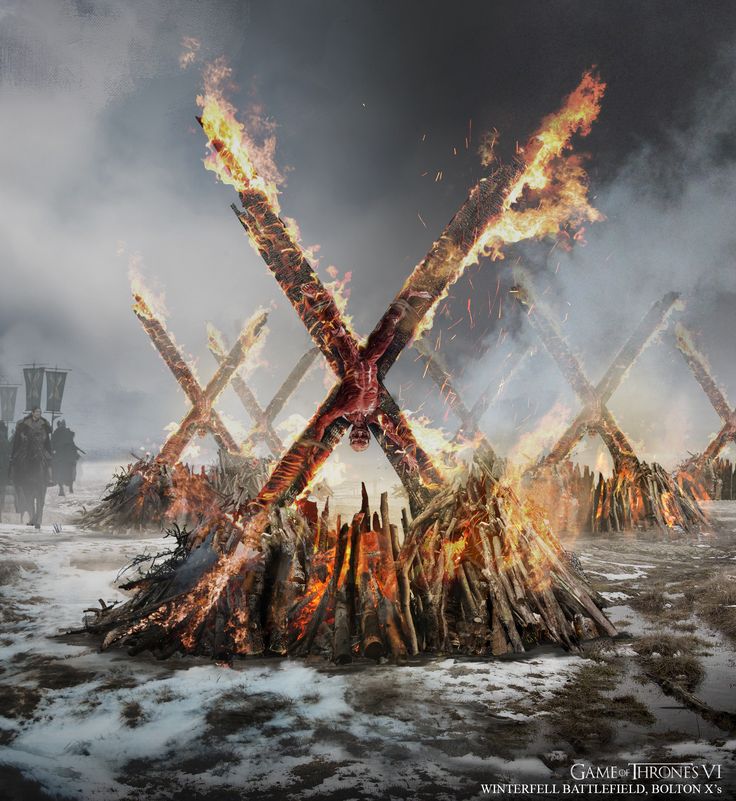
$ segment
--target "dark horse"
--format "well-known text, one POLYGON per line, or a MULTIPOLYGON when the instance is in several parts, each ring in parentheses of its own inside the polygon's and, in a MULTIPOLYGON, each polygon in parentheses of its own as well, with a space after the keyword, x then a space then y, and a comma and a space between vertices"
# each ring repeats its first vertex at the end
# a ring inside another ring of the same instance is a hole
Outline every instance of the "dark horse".
POLYGON ((50 427, 48 422, 35 413, 18 422, 13 440, 11 463, 11 473, 16 495, 16 511, 20 514, 22 523, 24 513, 28 512, 29 518, 27 524, 39 529, 41 525, 46 492, 50 477, 51 453, 49 437, 50 427))

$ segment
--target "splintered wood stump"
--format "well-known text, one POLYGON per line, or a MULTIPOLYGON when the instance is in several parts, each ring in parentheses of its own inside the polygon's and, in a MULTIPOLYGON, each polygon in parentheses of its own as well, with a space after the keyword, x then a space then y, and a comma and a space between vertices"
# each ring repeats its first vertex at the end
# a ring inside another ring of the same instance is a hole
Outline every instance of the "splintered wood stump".
POLYGON ((264 529, 258 568, 233 577, 216 606, 192 628, 183 614, 176 625, 164 630, 155 609, 186 608, 188 590, 197 580, 196 565, 211 565, 229 534, 208 528, 207 537, 197 536, 188 560, 163 582, 145 580, 136 596, 122 606, 95 610, 85 622, 88 630, 106 635, 102 646, 124 645, 135 651, 149 649, 162 656, 177 651, 221 658, 236 655, 270 654, 323 657, 343 664, 358 656, 400 662, 421 653, 493 655, 522 652, 541 643, 554 643, 576 651, 582 639, 616 632, 601 610, 604 602, 589 586, 544 521, 521 503, 511 489, 502 486, 477 464, 464 483, 439 491, 413 520, 402 515, 403 538, 390 520, 386 494, 372 515, 364 487, 362 507, 350 524, 330 523, 327 511, 319 515, 314 505, 302 504, 300 509, 274 509, 264 529))

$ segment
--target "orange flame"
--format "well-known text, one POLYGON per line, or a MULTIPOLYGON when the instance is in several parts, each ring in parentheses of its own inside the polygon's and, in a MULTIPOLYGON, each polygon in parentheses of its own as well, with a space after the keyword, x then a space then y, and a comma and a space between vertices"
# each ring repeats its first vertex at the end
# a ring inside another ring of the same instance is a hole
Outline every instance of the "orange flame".
POLYGON ((587 200, 587 177, 578 158, 570 158, 559 161, 565 151, 571 149, 571 140, 574 134, 587 135, 599 113, 605 86, 591 71, 584 74, 579 86, 565 99, 562 109, 546 118, 521 153, 526 166, 512 185, 504 200, 503 213, 487 226, 464 261, 464 267, 477 262, 484 255, 496 259, 503 258, 502 247, 506 244, 557 234, 565 223, 577 225, 585 221, 597 221, 603 217, 587 200), (538 193, 547 190, 537 207, 516 211, 512 207, 521 200, 526 189, 538 193))
POLYGON ((461 563, 464 553, 468 545, 471 529, 467 527, 461 537, 455 540, 447 540, 443 542, 443 546, 445 554, 445 564, 452 564, 456 567, 461 563))
POLYGON ((142 272, 143 260, 140 254, 134 254, 129 257, 128 276, 134 301, 133 310, 139 315, 152 320, 155 316, 163 325, 168 314, 163 291, 154 292, 145 282, 142 272))
POLYGON ((331 294, 345 324, 348 330, 352 330, 353 324, 353 318, 347 312, 351 289, 350 284, 352 277, 352 271, 345 272, 343 277, 339 279, 339 270, 335 267, 331 265, 326 269, 328 274, 332 280, 328 282, 324 282, 325 289, 331 294))
POLYGON ((258 108, 251 109, 250 131, 259 131, 264 134, 262 143, 258 144, 235 116, 235 108, 226 98, 223 91, 223 83, 231 77, 232 71, 222 58, 204 67, 204 92, 196 98, 202 110, 200 121, 209 143, 210 153, 204 160, 205 167, 214 172, 223 183, 233 186, 240 193, 253 189, 260 190, 266 195, 275 213, 279 213, 278 186, 284 184, 284 177, 275 164, 274 156, 276 144, 273 123, 265 119, 258 108))
POLYGON ((289 626, 299 639, 303 636, 310 621, 321 601, 333 577, 335 554, 335 548, 334 547, 318 552, 314 555, 306 589, 303 598, 307 598, 306 602, 302 599, 299 606, 289 621, 289 626))
MULTIPOLYGON (((599 113, 605 85, 592 71, 586 71, 578 86, 565 100, 561 109, 545 118, 537 132, 531 137, 526 147, 518 152, 525 165, 508 190, 500 214, 495 215, 478 237, 453 279, 453 283, 458 280, 466 268, 486 256, 494 260, 503 259, 503 246, 529 239, 537 239, 560 234, 566 225, 579 226, 584 222, 603 220, 603 215, 591 206, 587 198, 587 177, 579 157, 563 155, 572 148, 571 141, 575 133, 586 137, 599 113), (518 204, 537 199, 537 205, 523 208, 513 208, 518 204)), ((449 292, 449 285, 424 318, 418 333, 431 329, 436 309, 449 292)))
POLYGON ((474 442, 467 439, 453 439, 443 428, 432 426, 429 418, 423 415, 407 413, 406 417, 415 439, 424 451, 431 456, 435 465, 446 479, 450 479, 462 472, 464 465, 460 458, 461 453, 474 447, 474 442))

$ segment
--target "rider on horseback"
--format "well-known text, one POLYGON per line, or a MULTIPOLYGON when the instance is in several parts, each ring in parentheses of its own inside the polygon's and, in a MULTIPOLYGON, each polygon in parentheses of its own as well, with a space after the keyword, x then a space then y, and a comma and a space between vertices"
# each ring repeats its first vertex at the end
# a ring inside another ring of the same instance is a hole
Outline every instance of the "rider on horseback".
POLYGON ((40 528, 46 492, 50 479, 52 452, 50 437, 51 427, 48 421, 41 416, 41 409, 37 407, 17 424, 13 438, 10 466, 11 473, 16 490, 16 509, 22 517, 26 511, 30 515, 27 524, 40 528))

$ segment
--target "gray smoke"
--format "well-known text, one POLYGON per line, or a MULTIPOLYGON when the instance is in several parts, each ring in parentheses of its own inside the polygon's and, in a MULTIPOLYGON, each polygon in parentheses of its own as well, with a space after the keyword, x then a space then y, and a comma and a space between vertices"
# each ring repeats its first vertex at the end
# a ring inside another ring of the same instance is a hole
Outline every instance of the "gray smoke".
MULTIPOLYGON (((330 263, 353 273, 351 307, 357 330, 366 334, 482 172, 475 152, 481 130, 498 127, 505 159, 574 85, 583 69, 596 61, 609 85, 602 118, 583 147, 589 150, 592 191, 607 220, 587 230, 588 245, 569 254, 540 248, 520 250, 567 333, 595 381, 639 318, 664 291, 679 289, 688 303, 683 318, 701 333, 717 373, 727 385, 735 379, 728 349, 733 323, 734 102, 728 91, 733 79, 734 11, 725 8, 694 25, 692 3, 668 3, 669 37, 663 44, 657 4, 617 4, 593 12, 582 2, 565 4, 564 11, 533 4, 464 2, 451 15, 444 3, 240 2, 16 0, 0 8, 0 99, 4 112, 4 146, 0 152, 1 373, 19 380, 21 364, 32 361, 71 368, 63 412, 90 453, 156 447, 166 424, 181 417, 186 404, 130 310, 128 260, 140 253, 148 283, 165 291, 169 326, 206 381, 214 365, 206 349, 205 322, 211 320, 231 336, 259 304, 272 307, 267 362, 250 381, 265 404, 310 341, 228 209, 234 195, 201 166, 205 141, 194 120, 202 60, 225 54, 234 69, 233 101, 240 109, 257 102, 278 122, 279 163, 289 170, 281 205, 299 221, 305 243, 319 243, 321 275, 330 263), (198 39, 200 61, 183 71, 179 65, 183 37, 198 39)), ((444 351, 470 401, 536 341, 509 295, 511 252, 507 262, 481 265, 457 286, 444 318, 444 351), (499 277, 503 316, 486 311, 499 277), (451 324, 464 317, 468 296, 473 296, 474 324, 451 324)), ((612 409, 646 455, 657 454, 666 463, 702 447, 718 422, 666 336, 640 362, 611 402, 612 409)), ((559 400, 574 414, 577 402, 542 349, 524 363, 483 422, 491 440, 505 453, 559 400)), ((388 383, 409 409, 421 409, 453 431, 454 425, 412 354, 403 356, 388 383)), ((309 414, 325 392, 324 371, 316 370, 284 414, 309 414)), ((221 403, 227 416, 249 424, 230 390, 221 403)))

